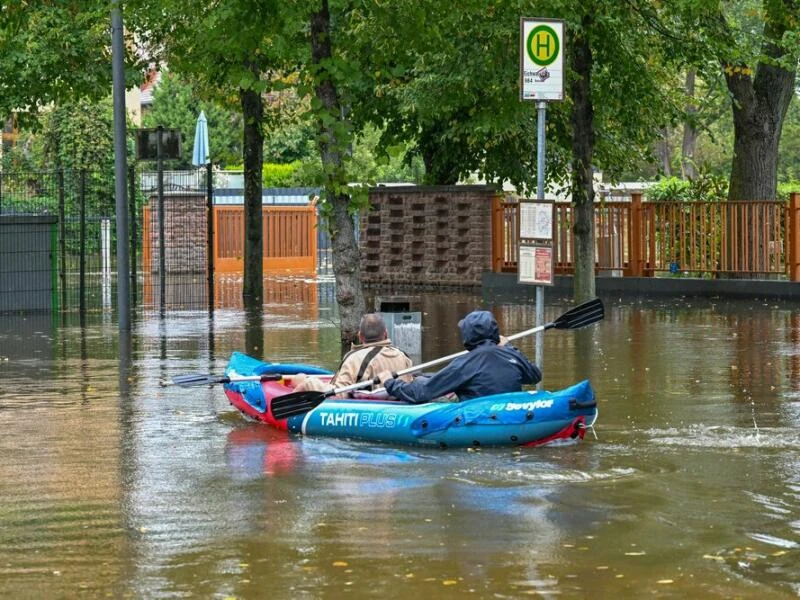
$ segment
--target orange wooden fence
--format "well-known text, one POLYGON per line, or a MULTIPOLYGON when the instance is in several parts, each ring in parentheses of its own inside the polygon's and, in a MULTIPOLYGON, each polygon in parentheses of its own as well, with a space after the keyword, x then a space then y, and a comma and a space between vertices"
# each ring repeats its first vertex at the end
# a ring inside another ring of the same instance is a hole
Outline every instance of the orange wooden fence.
MULTIPOLYGON (((794 193, 788 203, 777 201, 704 202, 644 202, 640 194, 633 194, 630 201, 601 202, 595 206, 595 263, 597 271, 622 276, 653 276, 670 273, 685 273, 694 276, 713 276, 737 273, 755 277, 786 277, 792 281, 800 281, 800 194, 794 193)), ((519 246, 519 203, 496 198, 493 212, 493 270, 497 272, 516 272, 519 246)), ((556 274, 574 273, 573 209, 569 203, 555 203, 556 230, 553 242, 556 274)))
MULTIPOLYGON (((264 272, 279 272, 291 270, 296 272, 315 273, 317 256, 316 208, 312 206, 265 206, 262 212, 263 234, 263 256, 264 272)), ((217 272, 230 273, 243 271, 244 245, 244 212, 241 206, 215 207, 215 245, 216 253, 215 268, 217 272)))

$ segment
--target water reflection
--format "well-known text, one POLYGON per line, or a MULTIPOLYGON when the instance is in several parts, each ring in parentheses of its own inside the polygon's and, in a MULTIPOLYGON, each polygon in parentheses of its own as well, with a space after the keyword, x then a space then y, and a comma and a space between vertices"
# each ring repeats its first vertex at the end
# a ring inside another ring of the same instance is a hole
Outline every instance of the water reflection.
POLYGON ((259 309, 247 308, 245 314, 245 353, 255 358, 264 360, 264 341, 263 312, 259 309))
POLYGON ((234 479, 245 480, 284 475, 292 472, 302 459, 301 448, 288 432, 266 427, 259 423, 252 423, 235 427, 227 434, 226 459, 229 471, 234 479))
MULTIPOLYGON (((266 275, 263 281, 264 305, 273 310, 282 311, 286 306, 301 305, 308 309, 307 318, 314 318, 318 300, 319 282, 313 277, 300 277, 288 275, 284 277, 266 275)), ((171 311, 192 310, 201 310, 209 307, 208 281, 203 272, 194 274, 170 274, 164 289, 164 308, 171 311)), ((243 296, 243 274, 215 273, 213 291, 213 309, 244 309, 243 296)), ((157 274, 144 273, 143 278, 143 304, 146 309, 160 309, 161 305, 160 280, 157 274)))

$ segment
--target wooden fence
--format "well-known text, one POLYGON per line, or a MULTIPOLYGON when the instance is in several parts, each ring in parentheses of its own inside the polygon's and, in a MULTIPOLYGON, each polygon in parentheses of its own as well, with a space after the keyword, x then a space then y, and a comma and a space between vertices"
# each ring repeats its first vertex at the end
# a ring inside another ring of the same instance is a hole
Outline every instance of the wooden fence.
MULTIPOLYGON (((800 194, 794 193, 788 202, 772 201, 698 202, 643 201, 641 194, 633 194, 630 201, 601 202, 595 206, 595 263, 597 271, 619 276, 651 277, 660 275, 682 273, 698 276, 716 277, 722 274, 740 274, 755 278, 785 277, 792 281, 800 281, 800 194)), ((519 203, 497 198, 493 210, 493 271, 498 272, 516 272, 519 247, 519 203)), ((555 203, 554 270, 559 274, 574 273, 573 208, 567 203, 555 203)))
MULTIPOLYGON (((265 206, 262 211, 263 235, 263 256, 264 272, 283 272, 289 270, 302 273, 316 273, 317 255, 316 207, 309 206, 265 206)), ((215 246, 216 251, 215 268, 217 272, 228 273, 243 272, 244 242, 244 211, 242 206, 219 206, 214 208, 215 216, 215 246)))

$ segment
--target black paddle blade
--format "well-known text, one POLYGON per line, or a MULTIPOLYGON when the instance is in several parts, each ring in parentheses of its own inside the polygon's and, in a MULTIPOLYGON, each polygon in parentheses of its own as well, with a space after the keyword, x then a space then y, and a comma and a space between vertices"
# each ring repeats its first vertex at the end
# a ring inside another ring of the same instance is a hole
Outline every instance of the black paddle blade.
POLYGON ((302 391, 300 392, 294 392, 273 398, 270 404, 270 407, 273 417, 278 420, 306 413, 314 408, 324 401, 330 394, 325 392, 313 391, 302 391))
POLYGON ((602 301, 598 298, 596 298, 573 308, 556 319, 553 326, 558 329, 578 329, 600 321, 604 318, 604 307, 602 301))

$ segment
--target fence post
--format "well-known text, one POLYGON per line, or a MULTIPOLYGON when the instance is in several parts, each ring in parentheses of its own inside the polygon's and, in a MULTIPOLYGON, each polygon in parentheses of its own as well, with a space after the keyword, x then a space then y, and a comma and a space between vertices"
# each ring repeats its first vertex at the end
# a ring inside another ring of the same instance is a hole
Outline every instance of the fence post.
POLYGON ((128 198, 129 202, 130 244, 130 285, 131 302, 132 306, 137 306, 138 289, 137 291, 138 277, 137 252, 138 244, 137 215, 136 201, 137 193, 135 165, 128 168, 129 188, 128 198))
POLYGON ((212 163, 208 162, 206 166, 206 197, 207 219, 207 260, 208 282, 208 306, 209 314, 213 314, 215 303, 214 276, 215 267, 214 220, 213 189, 213 178, 212 163))
POLYGON ((493 272, 501 272, 504 258, 504 253, 503 251, 505 242, 504 223, 505 225, 504 214, 503 198, 502 194, 495 194, 492 196, 491 227, 491 233, 492 263, 491 267, 493 272))
POLYGON ((794 192, 790 194, 787 223, 787 237, 789 245, 788 252, 788 272, 789 280, 797 282, 800 281, 800 193, 794 192))
POLYGON ((642 194, 637 192, 631 194, 631 209, 629 214, 631 238, 630 243, 630 267, 631 275, 635 277, 643 277, 643 222, 642 199, 642 194))

